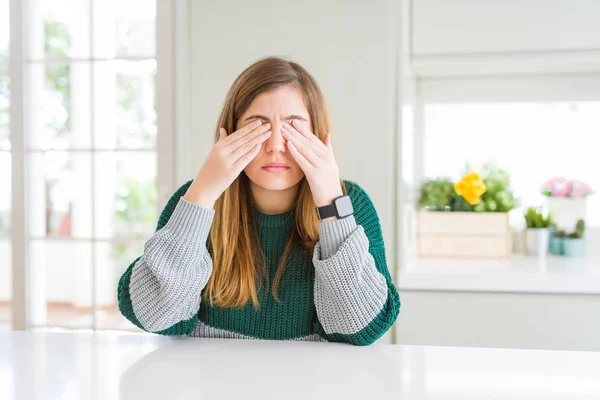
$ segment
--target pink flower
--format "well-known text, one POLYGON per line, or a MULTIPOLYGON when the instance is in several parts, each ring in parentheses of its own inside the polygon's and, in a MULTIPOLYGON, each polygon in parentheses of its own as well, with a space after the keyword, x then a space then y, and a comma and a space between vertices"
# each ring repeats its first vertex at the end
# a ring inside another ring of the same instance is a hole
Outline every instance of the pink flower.
POLYGON ((566 182, 566 178, 560 177, 555 177, 553 178, 548 180, 543 184, 542 189, 543 191, 547 191, 552 192, 557 184, 561 184, 562 182, 566 182))
POLYGON ((590 186, 581 181, 572 181, 562 177, 555 177, 545 182, 542 186, 542 193, 548 196, 559 197, 584 197, 593 194, 593 192, 590 186))
POLYGON ((572 183, 572 187, 570 192, 570 196, 577 197, 584 197, 593 194, 591 187, 583 182, 579 181, 573 181, 572 183))
POLYGON ((572 187, 572 182, 563 177, 555 177, 545 182, 542 187, 542 191, 547 193, 553 196, 562 197, 566 197, 570 195, 572 187))

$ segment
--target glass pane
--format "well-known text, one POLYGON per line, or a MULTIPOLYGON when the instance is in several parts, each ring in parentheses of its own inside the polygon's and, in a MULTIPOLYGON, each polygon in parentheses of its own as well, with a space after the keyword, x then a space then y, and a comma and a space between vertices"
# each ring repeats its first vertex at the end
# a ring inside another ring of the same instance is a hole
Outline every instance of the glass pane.
POLYGON ((10 35, 10 19, 9 0, 0 0, 0 68, 6 67, 8 62, 9 47, 10 35))
POLYGON ((142 331, 123 317, 118 309, 117 290, 119 280, 124 272, 133 261, 143 254, 144 241, 121 241, 119 242, 100 242, 96 244, 96 289, 98 309, 97 314, 97 327, 103 329, 121 329, 138 331, 142 331))
POLYGON ((91 125, 91 86, 90 82, 91 70, 89 63, 72 62, 67 64, 47 66, 39 64, 30 65, 28 71, 28 82, 29 94, 27 104, 28 125, 30 134, 28 140, 32 149, 51 149, 62 150, 70 148, 91 148, 91 137, 90 133, 91 125))
POLYGON ((155 148, 156 142, 155 80, 156 66, 155 59, 141 62, 116 61, 96 63, 94 71, 94 88, 95 106, 94 111, 95 119, 94 123, 95 141, 96 147, 105 149, 122 148, 155 148))
POLYGON ((0 150, 11 150, 10 137, 10 103, 9 80, 8 73, 4 71, 0 70, 0 150))
POLYGON ((87 153, 52 152, 32 152, 29 157, 30 168, 29 173, 30 184, 29 189, 29 215, 30 233, 32 237, 37 238, 49 236, 67 238, 90 238, 92 234, 91 187, 90 179, 91 175, 91 155, 87 153))
MULTIPOLYGON (((466 164, 477 165, 490 161, 507 170, 511 175, 512 187, 524 206, 545 204, 544 197, 540 194, 542 185, 546 180, 558 176, 585 182, 597 192, 600 188, 600 175, 592 165, 596 159, 598 133, 600 129, 600 102, 551 103, 430 104, 425 107, 425 177, 450 176, 455 178, 465 170, 466 164)), ((600 226, 600 195, 588 196, 586 222, 592 226, 600 226)))
POLYGON ((154 57, 156 44, 155 34, 156 26, 155 22, 156 16, 156 0, 104 0, 102 1, 94 1, 94 56, 98 58, 131 57, 154 57))
POLYGON ((4 151, 0 151, 0 188, 3 188, 0 191, 0 237, 5 236, 9 236, 10 232, 11 218, 11 206, 12 174, 11 153, 4 151))
POLYGON ((29 58, 35 60, 49 59, 80 58, 90 58, 90 1, 72 0, 55 0, 51 1, 41 0, 28 0, 27 23, 29 58))
POLYGON ((156 188, 156 154, 152 152, 107 152, 95 154, 95 180, 96 184, 95 201, 95 233, 97 237, 109 239, 117 237, 138 238, 146 240, 154 231, 157 223, 156 188))
POLYGON ((83 328, 92 326, 92 311, 93 307, 92 288, 92 243, 84 241, 54 240, 32 240, 30 248, 30 273, 32 277, 30 291, 32 325, 65 326, 71 328, 83 328))
POLYGON ((12 311, 11 307, 12 291, 12 264, 11 255, 12 253, 10 235, 11 213, 11 184, 12 180, 11 173, 11 154, 7 152, 0 152, 0 188, 4 188, 0 192, 0 330, 12 328, 10 323, 12 311))

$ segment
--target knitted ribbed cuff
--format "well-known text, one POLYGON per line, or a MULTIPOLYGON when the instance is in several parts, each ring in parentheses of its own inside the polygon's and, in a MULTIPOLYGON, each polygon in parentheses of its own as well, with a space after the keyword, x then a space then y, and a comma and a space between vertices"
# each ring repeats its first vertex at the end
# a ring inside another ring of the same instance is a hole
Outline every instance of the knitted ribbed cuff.
POLYGON ((319 227, 321 250, 321 256, 323 260, 331 257, 337 252, 344 241, 353 233, 357 226, 354 216, 353 215, 348 217, 340 219, 328 221, 322 221, 319 223, 319 227))
POLYGON ((205 243, 208 237, 215 213, 215 209, 208 209, 197 205, 181 197, 176 207, 167 223, 163 229, 168 229, 176 235, 180 237, 191 238, 197 239, 201 243, 205 243))
POLYGON ((328 259, 322 256, 320 248, 321 244, 317 243, 313 256, 313 262, 315 266, 315 285, 314 294, 316 311, 322 326, 327 334, 337 333, 344 334, 353 334, 363 329, 378 315, 387 299, 387 284, 384 276, 377 270, 373 256, 369 252, 369 241, 360 225, 341 246, 336 254, 328 259))

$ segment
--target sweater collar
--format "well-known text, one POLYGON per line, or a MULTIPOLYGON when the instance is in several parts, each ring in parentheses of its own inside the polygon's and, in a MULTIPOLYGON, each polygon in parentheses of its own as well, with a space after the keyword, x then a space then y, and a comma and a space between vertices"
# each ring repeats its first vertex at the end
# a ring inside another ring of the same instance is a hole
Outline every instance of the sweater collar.
POLYGON ((265 228, 276 228, 287 227, 291 226, 294 222, 294 215, 295 210, 293 209, 287 212, 278 214, 265 214, 261 212, 255 208, 254 211, 256 221, 258 226, 265 228))

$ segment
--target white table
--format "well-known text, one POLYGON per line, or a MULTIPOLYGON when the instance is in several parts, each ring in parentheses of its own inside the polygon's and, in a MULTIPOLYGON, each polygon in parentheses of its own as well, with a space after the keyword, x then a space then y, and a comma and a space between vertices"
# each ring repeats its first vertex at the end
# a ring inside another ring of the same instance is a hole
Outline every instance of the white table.
POLYGON ((147 335, 23 332, 0 332, 0 399, 62 399, 166 399, 395 399, 600 399, 600 353, 379 345, 367 347, 356 347, 341 344, 169 338, 147 335))

